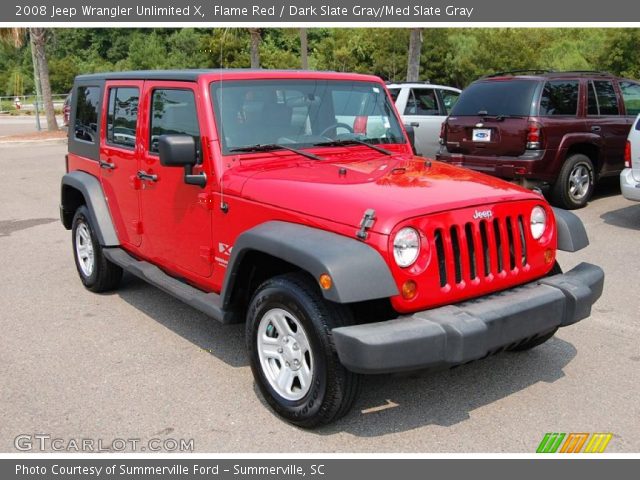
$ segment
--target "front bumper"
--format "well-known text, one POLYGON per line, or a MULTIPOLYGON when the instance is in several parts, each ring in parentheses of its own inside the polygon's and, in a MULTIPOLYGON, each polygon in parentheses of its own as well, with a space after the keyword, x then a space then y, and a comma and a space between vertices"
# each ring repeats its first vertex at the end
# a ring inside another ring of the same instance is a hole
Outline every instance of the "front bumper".
POLYGON ((598 266, 582 263, 569 272, 541 279, 512 289, 465 302, 424 311, 387 321, 336 328, 332 332, 338 355, 343 365, 350 370, 359 373, 383 373, 453 366, 475 360, 563 326, 570 325, 589 316, 592 306, 601 295, 604 281, 604 272, 598 266))
POLYGON ((630 168, 626 168, 621 172, 620 179, 620 183, 621 191, 624 197, 629 200, 636 201, 640 201, 640 181, 635 180, 632 169, 630 168))

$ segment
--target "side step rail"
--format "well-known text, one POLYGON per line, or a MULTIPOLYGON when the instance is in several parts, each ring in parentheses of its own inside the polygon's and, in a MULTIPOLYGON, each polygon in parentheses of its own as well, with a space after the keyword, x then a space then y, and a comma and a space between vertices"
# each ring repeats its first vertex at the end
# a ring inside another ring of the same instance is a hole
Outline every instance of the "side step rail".
POLYGON ((232 312, 223 310, 221 296, 217 294, 204 292, 180 281, 170 276, 154 265, 148 262, 137 260, 120 248, 105 248, 103 252, 106 258, 130 273, 140 278, 167 293, 181 300, 185 303, 205 314, 223 323, 234 323, 234 318, 232 312))

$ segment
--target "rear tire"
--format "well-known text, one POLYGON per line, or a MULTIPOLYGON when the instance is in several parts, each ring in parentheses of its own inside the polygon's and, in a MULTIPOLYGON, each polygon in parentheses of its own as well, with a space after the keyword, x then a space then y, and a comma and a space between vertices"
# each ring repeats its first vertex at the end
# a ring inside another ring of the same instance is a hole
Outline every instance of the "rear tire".
POLYGON ((72 222, 72 240, 74 257, 78 273, 83 284, 87 289, 95 293, 103 292, 115 289, 120 282, 123 272, 121 268, 111 262, 104 256, 102 248, 95 234, 95 229, 91 222, 87 207, 83 205, 77 209, 72 222))
POLYGON ((552 201, 555 205, 569 210, 581 208, 585 206, 592 196, 595 184, 595 172, 593 164, 590 158, 583 154, 573 154, 566 159, 554 184, 551 193, 552 201))
POLYGON ((341 364, 335 349, 331 332, 333 328, 349 324, 352 319, 347 307, 324 300, 315 282, 305 274, 294 273, 279 276, 268 280, 259 287, 251 300, 247 314, 246 337, 252 371, 256 382, 264 398, 274 411, 289 422, 304 428, 310 428, 337 420, 348 412, 356 399, 360 384, 360 376, 349 371, 341 364))

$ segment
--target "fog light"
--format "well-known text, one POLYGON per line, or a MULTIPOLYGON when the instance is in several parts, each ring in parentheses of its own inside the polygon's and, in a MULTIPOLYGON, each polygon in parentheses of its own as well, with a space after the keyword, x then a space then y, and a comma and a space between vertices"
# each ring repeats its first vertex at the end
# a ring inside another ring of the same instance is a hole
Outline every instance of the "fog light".
POLYGON ((554 253, 552 249, 546 249, 544 253, 544 257, 545 261, 547 264, 551 263, 554 259, 554 253))
POLYGON ((413 299, 416 296, 417 292, 417 285, 415 281, 411 280, 408 280, 403 283, 402 288, 402 297, 407 300, 413 299))
POLYGON ((325 290, 329 290, 332 286, 332 280, 331 278, 327 273, 320 275, 319 279, 319 283, 322 289, 325 290))

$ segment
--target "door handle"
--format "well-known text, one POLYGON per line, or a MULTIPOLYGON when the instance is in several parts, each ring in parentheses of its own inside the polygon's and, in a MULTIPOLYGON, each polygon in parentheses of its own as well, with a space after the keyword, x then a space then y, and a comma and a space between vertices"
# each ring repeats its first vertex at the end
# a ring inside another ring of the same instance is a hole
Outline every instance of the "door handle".
POLYGON ((410 122, 410 126, 415 127, 413 128, 418 128, 420 126, 419 122, 410 122))
POLYGON ((592 132, 599 132, 601 131, 601 127, 599 126, 592 126, 591 129, 592 132))
POLYGON ((153 182, 157 182, 159 177, 155 174, 151 174, 142 170, 137 172, 137 176, 140 180, 144 180, 153 182))
POLYGON ((99 164, 100 168, 110 170, 112 170, 116 168, 116 165, 107 161, 99 160, 99 164))

